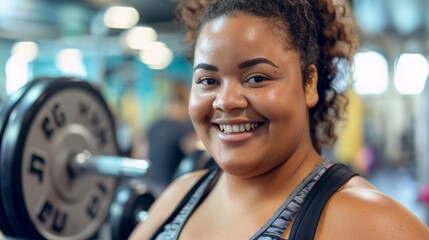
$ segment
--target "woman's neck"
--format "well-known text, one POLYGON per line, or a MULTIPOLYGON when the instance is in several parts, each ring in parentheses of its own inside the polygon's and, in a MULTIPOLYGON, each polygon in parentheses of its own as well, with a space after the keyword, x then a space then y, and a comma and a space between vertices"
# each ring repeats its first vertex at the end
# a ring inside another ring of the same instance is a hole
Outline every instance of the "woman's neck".
POLYGON ((274 206, 279 207, 283 202, 312 170, 319 163, 323 161, 320 155, 312 148, 305 153, 298 156, 292 156, 289 160, 266 173, 250 178, 241 178, 223 173, 217 185, 224 185, 223 188, 213 189, 220 192, 218 196, 224 207, 229 208, 228 211, 241 211, 245 212, 252 211, 262 211, 261 206, 274 206))

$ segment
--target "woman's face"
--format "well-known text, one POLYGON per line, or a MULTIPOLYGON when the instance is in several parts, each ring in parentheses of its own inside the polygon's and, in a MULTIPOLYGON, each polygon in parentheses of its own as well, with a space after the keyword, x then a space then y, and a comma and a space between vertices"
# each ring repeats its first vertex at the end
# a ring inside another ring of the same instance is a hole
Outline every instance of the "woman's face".
POLYGON ((231 174, 249 177, 261 174, 293 158, 299 158, 311 145, 308 127, 308 109, 316 104, 318 98, 316 88, 317 76, 304 87, 299 56, 295 51, 286 49, 280 35, 273 30, 267 19, 241 14, 230 17, 219 17, 203 26, 195 47, 193 80, 190 99, 189 112, 197 133, 209 152, 223 169, 231 174))

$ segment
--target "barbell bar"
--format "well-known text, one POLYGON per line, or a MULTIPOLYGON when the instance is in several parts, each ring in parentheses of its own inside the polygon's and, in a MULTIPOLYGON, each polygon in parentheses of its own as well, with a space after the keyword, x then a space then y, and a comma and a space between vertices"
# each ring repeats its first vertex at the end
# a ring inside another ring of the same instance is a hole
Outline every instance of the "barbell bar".
POLYGON ((111 176, 142 177, 145 175, 151 163, 147 160, 113 156, 109 155, 92 155, 89 150, 85 150, 70 159, 70 165, 74 168, 78 170, 78 174, 93 173, 111 176))

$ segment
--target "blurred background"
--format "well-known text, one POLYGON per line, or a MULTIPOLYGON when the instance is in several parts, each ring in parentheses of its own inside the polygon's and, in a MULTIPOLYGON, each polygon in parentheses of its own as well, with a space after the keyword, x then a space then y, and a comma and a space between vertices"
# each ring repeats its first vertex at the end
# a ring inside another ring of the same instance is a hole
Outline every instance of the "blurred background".
MULTIPOLYGON (((75 76, 97 84, 115 115, 121 132, 120 145, 129 149, 132 156, 144 158, 148 156, 147 134, 152 125, 166 115, 164 108, 178 82, 189 87, 191 79, 191 65, 186 60, 181 28, 175 21, 176 0, 0 0, 0 103, 25 83, 37 77, 75 76)), ((427 85, 429 69, 429 0, 352 0, 360 36, 360 50, 355 56, 355 73, 350 87, 347 91, 347 81, 337 81, 338 89, 346 92, 350 99, 349 110, 349 122, 341 125, 342 134, 334 148, 325 152, 327 157, 346 163, 384 192, 400 202, 428 224, 429 189, 429 89, 427 85)))

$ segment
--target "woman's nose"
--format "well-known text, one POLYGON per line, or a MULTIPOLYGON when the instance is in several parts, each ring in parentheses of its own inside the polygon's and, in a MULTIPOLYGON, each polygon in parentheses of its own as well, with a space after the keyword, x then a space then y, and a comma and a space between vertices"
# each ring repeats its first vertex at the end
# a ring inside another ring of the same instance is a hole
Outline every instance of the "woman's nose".
POLYGON ((214 109, 226 112, 230 112, 236 110, 243 109, 247 108, 248 104, 248 102, 245 96, 244 92, 245 90, 241 85, 237 84, 228 84, 221 86, 221 88, 213 102, 213 107, 214 109))

